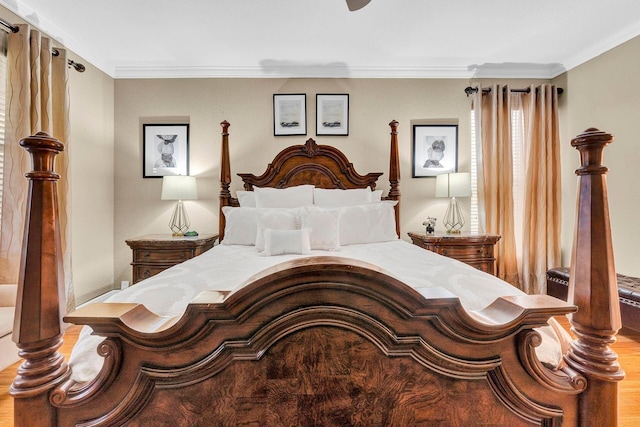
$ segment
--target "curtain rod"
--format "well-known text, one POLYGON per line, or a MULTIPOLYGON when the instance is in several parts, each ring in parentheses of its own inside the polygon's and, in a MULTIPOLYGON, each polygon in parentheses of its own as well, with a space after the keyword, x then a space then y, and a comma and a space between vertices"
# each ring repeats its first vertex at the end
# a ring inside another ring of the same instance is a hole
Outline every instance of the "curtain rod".
MULTIPOLYGON (((13 25, 0 17, 0 25, 4 27, 13 33, 19 32, 19 27, 13 25)), ((73 67, 76 71, 80 72, 84 72, 86 68, 83 64, 74 61, 68 58, 67 62, 69 66, 73 67)), ((59 52, 56 48, 52 48, 52 56, 58 56, 59 52)))
MULTIPOLYGON (((479 90, 477 86, 473 87, 469 86, 464 89, 465 94, 466 93, 467 97, 474 93, 477 93, 479 90)), ((531 89, 529 88, 525 88, 523 89, 510 89, 511 92, 522 93, 530 93, 531 89)), ((491 88, 483 88, 482 90, 483 94, 488 94, 491 90, 491 88)), ((563 92, 563 88, 557 88, 557 91, 558 95, 562 94, 563 92)), ((503 87, 503 90, 506 90, 506 87, 503 87)))

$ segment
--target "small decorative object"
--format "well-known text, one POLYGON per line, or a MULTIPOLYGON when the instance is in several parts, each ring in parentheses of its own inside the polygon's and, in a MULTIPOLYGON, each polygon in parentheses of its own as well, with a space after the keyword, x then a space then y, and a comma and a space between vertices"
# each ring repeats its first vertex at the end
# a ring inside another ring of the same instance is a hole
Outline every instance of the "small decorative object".
POLYGON ((183 236, 188 230, 190 226, 190 222, 186 211, 183 204, 183 200, 197 200, 197 195, 196 178, 191 176, 164 176, 163 180, 161 200, 178 200, 170 221, 169 226, 173 233, 173 236, 183 236))
POLYGON ((306 94, 273 94, 274 112, 274 136, 285 135, 306 135, 307 131, 306 126, 306 94))
POLYGON ((457 125, 413 125, 413 172, 412 177, 416 178, 427 177, 434 177, 443 174, 457 172, 457 125))
POLYGON ((189 124, 143 124, 143 178, 159 178, 164 176, 183 175, 189 175, 189 124))
POLYGON ((429 235, 433 235, 435 230, 436 218, 432 217, 428 217, 426 221, 423 222, 423 225, 426 226, 426 234, 429 235))
POLYGON ((341 135, 345 136, 349 134, 349 129, 348 125, 349 117, 349 94, 316 94, 316 135, 341 135))
POLYGON ((450 197, 449 204, 443 222, 448 233, 459 233, 465 223, 461 210, 457 202, 456 197, 471 197, 470 173, 465 172, 453 173, 438 175, 436 179, 436 188, 435 197, 450 197))

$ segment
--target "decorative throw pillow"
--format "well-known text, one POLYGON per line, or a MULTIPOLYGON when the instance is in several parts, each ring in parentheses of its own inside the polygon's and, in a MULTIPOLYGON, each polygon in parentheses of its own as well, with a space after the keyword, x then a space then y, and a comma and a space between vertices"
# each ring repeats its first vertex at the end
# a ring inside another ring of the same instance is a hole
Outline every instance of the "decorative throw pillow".
POLYGON ((264 229, 264 249, 261 253, 262 256, 270 256, 288 254, 300 254, 307 255, 311 253, 308 229, 288 230, 284 230, 264 229))
POLYGON ((257 222, 257 227, 255 239, 255 243, 257 251, 263 251, 265 243, 264 240, 264 232, 266 229, 287 230, 293 230, 300 229, 299 211, 296 209, 270 209, 261 216, 257 222))
POLYGON ((339 229, 340 245, 344 246, 354 244, 381 242, 395 240, 399 238, 396 233, 395 214, 394 206, 398 202, 379 202, 341 208, 339 229))
POLYGON ((259 219, 265 212, 255 208, 243 207, 235 207, 225 206, 221 209, 225 217, 225 233, 224 238, 221 243, 228 245, 255 245, 257 230, 257 225, 259 219))
POLYGON ((337 209, 327 209, 312 207, 314 208, 307 208, 302 212, 301 227, 310 229, 310 239, 311 249, 326 250, 333 251, 338 250, 340 245, 339 234, 339 227, 340 211, 337 209))

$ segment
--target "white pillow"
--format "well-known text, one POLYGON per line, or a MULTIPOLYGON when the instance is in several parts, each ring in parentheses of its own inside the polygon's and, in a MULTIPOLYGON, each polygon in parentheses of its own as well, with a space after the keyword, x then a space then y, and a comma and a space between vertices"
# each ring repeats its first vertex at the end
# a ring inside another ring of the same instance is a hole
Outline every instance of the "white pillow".
POLYGON ((240 207, 256 207, 255 195, 253 191, 236 191, 236 194, 240 207))
POLYGON ((305 229, 291 230, 282 230, 266 229, 264 232, 265 247, 261 254, 263 256, 270 256, 288 254, 300 254, 307 255, 311 253, 309 237, 309 230, 305 229))
POLYGON ((326 207, 338 207, 358 205, 372 202, 371 201, 371 191, 370 187, 362 189, 348 189, 344 190, 340 189, 327 189, 315 188, 313 189, 314 205, 326 207))
POLYGON ((262 187, 264 188, 254 187, 256 207, 261 208, 290 208, 301 207, 313 204, 313 185, 302 185, 281 189, 262 187))
POLYGON ((235 207, 225 206, 221 209, 225 217, 225 233, 224 238, 221 243, 229 245, 255 245, 257 230, 257 224, 259 219, 265 212, 255 208, 243 207, 235 207))
POLYGON ((264 237, 264 232, 266 229, 287 230, 291 230, 300 229, 300 219, 298 210, 278 210, 268 210, 261 216, 257 222, 257 227, 255 239, 255 243, 257 251, 263 251, 265 246, 264 237))
POLYGON ((381 202, 382 200, 382 198, 383 190, 373 190, 371 196, 371 202, 381 202))
POLYGON ((400 237, 396 234, 395 213, 394 207, 397 202, 380 202, 341 208, 339 230, 340 246, 355 244, 381 242, 396 240, 400 237))
POLYGON ((311 249, 326 250, 333 251, 338 250, 340 245, 339 234, 339 225, 340 211, 336 209, 306 208, 302 213, 301 227, 310 229, 310 239, 311 249))

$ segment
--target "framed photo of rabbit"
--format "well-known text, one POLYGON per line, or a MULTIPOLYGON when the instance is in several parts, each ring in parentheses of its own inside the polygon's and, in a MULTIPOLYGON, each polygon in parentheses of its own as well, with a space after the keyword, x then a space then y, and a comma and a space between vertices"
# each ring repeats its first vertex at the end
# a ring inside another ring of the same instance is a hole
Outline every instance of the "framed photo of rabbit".
POLYGON ((189 124, 143 124, 143 178, 157 178, 172 175, 189 175, 189 124))
POLYGON ((416 178, 429 177, 434 177, 441 174, 457 172, 458 130, 458 125, 413 125, 413 170, 412 177, 416 178))

